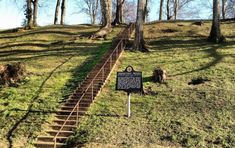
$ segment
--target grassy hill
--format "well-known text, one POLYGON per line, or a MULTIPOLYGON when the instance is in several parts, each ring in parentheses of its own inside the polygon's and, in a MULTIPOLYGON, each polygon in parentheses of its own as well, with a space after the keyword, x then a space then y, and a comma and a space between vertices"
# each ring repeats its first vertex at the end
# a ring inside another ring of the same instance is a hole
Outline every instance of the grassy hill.
POLYGON ((5 64, 17 62, 21 62, 26 65, 27 73, 27 79, 18 87, 0 87, 0 147, 6 147, 10 144, 14 147, 30 147, 31 140, 37 136, 44 126, 41 126, 46 122, 50 121, 51 116, 58 108, 61 102, 68 97, 68 96, 108 49, 110 47, 112 39, 120 30, 120 28, 116 28, 107 38, 107 40, 89 40, 86 36, 100 29, 97 27, 82 25, 80 26, 54 26, 40 27, 30 31, 25 31, 7 30, 0 32, 0 64, 5 64))
POLYGON ((224 22, 222 25, 222 32, 227 39, 227 43, 220 45, 210 43, 206 41, 208 35, 210 30, 211 24, 207 23, 201 26, 192 25, 192 22, 178 22, 176 23, 157 23, 145 25, 145 36, 150 52, 146 53, 125 51, 120 61, 118 66, 100 95, 90 109, 87 116, 82 119, 75 135, 71 137, 68 143, 88 147, 159 147, 163 146, 178 147, 235 147, 235 47, 235 22, 224 22), (123 71, 127 65, 132 65, 136 71, 143 71, 144 88, 152 87, 153 93, 148 95, 132 94, 132 115, 130 119, 126 119, 126 93, 115 91, 116 71, 123 71), (158 85, 151 81, 151 77, 153 69, 159 66, 166 70, 168 75, 167 84, 158 85), (188 85, 191 80, 198 78, 203 78, 211 80, 199 85, 188 85))

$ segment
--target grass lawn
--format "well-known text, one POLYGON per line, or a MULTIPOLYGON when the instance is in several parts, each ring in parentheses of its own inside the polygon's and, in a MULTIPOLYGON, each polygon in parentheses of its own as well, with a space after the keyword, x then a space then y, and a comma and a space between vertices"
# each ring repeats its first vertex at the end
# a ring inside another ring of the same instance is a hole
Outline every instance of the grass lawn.
POLYGON ((227 39, 227 43, 219 45, 207 42, 206 39, 209 34, 211 23, 206 23, 202 26, 196 26, 189 22, 177 23, 158 23, 145 25, 145 36, 150 52, 146 53, 125 51, 116 69, 111 76, 110 79, 97 99, 88 111, 88 115, 83 118, 80 125, 77 129, 75 135, 71 137, 68 143, 73 144, 81 144, 85 147, 159 147, 163 146, 178 147, 235 147, 235 28, 235 22, 226 22, 222 24, 222 32, 227 39), (115 91, 116 71, 123 71, 127 65, 132 65, 136 71, 143 71, 144 88, 151 87, 154 93, 149 95, 132 94, 132 116, 128 119, 125 117, 126 113, 126 93, 115 91), (153 69, 159 66, 166 70, 168 75, 167 85, 159 85, 151 82, 151 77, 153 69), (203 84, 197 85, 187 85, 191 80, 200 77, 211 80, 203 84))
POLYGON ((90 40, 79 36, 87 35, 92 33, 99 29, 98 27, 84 26, 55 26, 39 27, 31 31, 24 31, 16 32, 4 31, 0 32, 0 64, 5 64, 17 62, 23 62, 26 66, 28 76, 23 83, 18 87, 0 87, 0 147, 6 147, 10 145, 14 147, 31 147, 30 143, 39 133, 42 129, 42 125, 50 121, 51 116, 58 108, 61 102, 68 97, 68 96, 108 49, 111 45, 112 38, 120 31, 120 28, 116 28, 107 38, 107 40, 90 40))

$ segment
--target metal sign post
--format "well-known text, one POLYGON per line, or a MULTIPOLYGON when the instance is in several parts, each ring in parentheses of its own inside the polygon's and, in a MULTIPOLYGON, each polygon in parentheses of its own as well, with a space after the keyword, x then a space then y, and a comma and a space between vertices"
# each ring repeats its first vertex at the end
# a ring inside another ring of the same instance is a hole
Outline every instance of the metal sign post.
POLYGON ((127 117, 129 118, 131 115, 131 100, 130 102, 131 98, 131 93, 126 93, 128 94, 127 107, 127 117))
POLYGON ((116 86, 116 90, 121 90, 127 92, 128 97, 127 102, 127 117, 129 118, 131 115, 131 92, 139 92, 143 91, 143 85, 142 76, 142 72, 138 72, 134 70, 132 66, 127 66, 125 70, 122 72, 117 72, 116 86))

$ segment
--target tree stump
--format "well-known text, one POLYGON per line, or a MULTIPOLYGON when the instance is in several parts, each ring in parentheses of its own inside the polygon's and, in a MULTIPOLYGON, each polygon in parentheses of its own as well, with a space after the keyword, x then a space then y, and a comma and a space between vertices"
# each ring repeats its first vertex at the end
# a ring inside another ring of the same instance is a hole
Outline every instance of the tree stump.
POLYGON ((24 79, 26 75, 26 70, 25 65, 19 62, 20 63, 8 64, 4 65, 0 65, 0 85, 11 86, 18 86, 18 83, 24 79))
POLYGON ((157 69, 154 69, 152 77, 153 78, 153 82, 163 83, 166 79, 166 71, 160 68, 155 68, 157 69))

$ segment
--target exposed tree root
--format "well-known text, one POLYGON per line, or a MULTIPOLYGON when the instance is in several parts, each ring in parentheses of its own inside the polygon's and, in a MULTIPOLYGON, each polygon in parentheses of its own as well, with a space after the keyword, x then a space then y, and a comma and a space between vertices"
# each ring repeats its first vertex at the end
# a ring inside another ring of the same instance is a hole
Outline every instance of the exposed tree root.
POLYGON ((112 28, 110 27, 104 27, 102 28, 88 38, 93 39, 102 38, 106 38, 107 34, 111 32, 112 30, 112 28))
POLYGON ((26 74, 26 70, 25 65, 19 62, 19 63, 10 64, 4 65, 0 65, 0 85, 13 86, 18 86, 18 82, 22 81, 25 78, 26 74))

